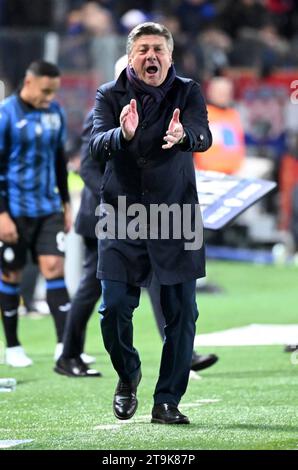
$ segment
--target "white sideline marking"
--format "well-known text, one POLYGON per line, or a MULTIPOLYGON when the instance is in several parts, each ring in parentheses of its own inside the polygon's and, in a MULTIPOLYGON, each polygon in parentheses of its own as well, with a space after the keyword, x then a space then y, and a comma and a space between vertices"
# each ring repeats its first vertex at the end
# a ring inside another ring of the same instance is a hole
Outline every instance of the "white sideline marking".
POLYGON ((33 441, 33 439, 25 439, 23 440, 0 440, 0 449, 3 449, 13 447, 24 443, 28 443, 33 441))
POLYGON ((197 400, 194 402, 193 403, 179 404, 179 408, 189 408, 201 406, 206 405, 204 404, 215 403, 221 401, 220 399, 200 399, 202 400, 197 400))
POLYGON ((197 400, 197 403, 203 404, 206 403, 213 403, 221 401, 221 399, 199 399, 201 400, 197 400))
MULTIPOLYGON (((93 430, 116 430, 120 428, 121 426, 131 424, 144 424, 144 421, 147 421, 149 424, 151 419, 151 414, 149 415, 142 415, 135 417, 131 420, 127 420, 119 421, 119 423, 98 425, 93 428, 93 430)), ((200 400, 196 400, 196 402, 192 403, 181 404, 180 403, 179 408, 190 408, 204 405, 205 404, 218 402, 221 400, 219 399, 202 399, 200 400)))
POLYGON ((147 421, 151 419, 151 415, 142 415, 135 417, 131 420, 124 420, 114 424, 108 424, 98 425, 93 428, 95 430, 108 430, 117 429, 121 426, 131 424, 141 424, 145 421, 147 421))
POLYGON ((124 421, 123 423, 113 424, 115 425, 110 424, 104 425, 98 425, 93 428, 95 430, 109 430, 118 429, 121 425, 122 424, 126 424, 124 421))
POLYGON ((207 334, 201 334, 195 337, 195 346, 241 346, 264 345, 273 345, 298 344, 298 324, 252 324, 243 327, 235 328, 207 334))

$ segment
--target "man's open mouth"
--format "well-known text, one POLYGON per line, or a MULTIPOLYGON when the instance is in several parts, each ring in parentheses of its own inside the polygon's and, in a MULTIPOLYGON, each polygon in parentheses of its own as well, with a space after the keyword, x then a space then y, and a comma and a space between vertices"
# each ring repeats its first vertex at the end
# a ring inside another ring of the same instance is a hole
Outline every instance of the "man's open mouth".
POLYGON ((151 75, 151 74, 155 74, 158 70, 157 66, 151 65, 152 66, 148 66, 146 69, 146 72, 151 75))

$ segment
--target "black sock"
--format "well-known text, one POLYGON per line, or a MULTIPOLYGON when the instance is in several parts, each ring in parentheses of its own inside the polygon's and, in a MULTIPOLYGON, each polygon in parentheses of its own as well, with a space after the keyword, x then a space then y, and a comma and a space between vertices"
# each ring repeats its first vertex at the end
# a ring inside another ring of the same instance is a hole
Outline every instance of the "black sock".
POLYGON ((20 345, 17 334, 18 318, 19 294, 19 285, 17 284, 6 283, 6 282, 0 279, 0 304, 1 316, 3 324, 7 347, 12 347, 20 345))
POLYGON ((68 293, 66 287, 65 283, 64 278, 57 278, 55 279, 51 279, 46 281, 47 294, 47 302, 49 306, 50 311, 54 319, 57 337, 58 342, 62 342, 65 324, 68 312, 70 308, 70 301, 68 293))

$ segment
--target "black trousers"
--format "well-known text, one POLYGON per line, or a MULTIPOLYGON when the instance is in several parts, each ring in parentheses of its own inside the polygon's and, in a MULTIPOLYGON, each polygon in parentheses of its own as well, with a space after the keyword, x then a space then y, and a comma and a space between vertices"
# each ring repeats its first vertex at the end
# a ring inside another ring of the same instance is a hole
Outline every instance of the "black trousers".
MULTIPOLYGON (((101 284, 96 277, 98 254, 97 240, 92 238, 84 237, 85 251, 83 269, 83 274, 77 291, 72 301, 72 305, 68 315, 63 338, 64 347, 63 352, 63 357, 68 358, 72 358, 79 357, 84 350, 84 346, 87 324, 92 314, 96 304, 101 295, 101 284)), ((148 290, 155 318, 161 337, 164 338, 165 317, 164 317, 161 305, 161 287, 159 282, 155 276, 153 276, 151 284, 148 290)))
MULTIPOLYGON (((186 390, 189 376, 195 333, 195 324, 198 314, 195 298, 196 280, 170 286, 160 285, 160 302, 166 324, 164 331, 165 337, 163 347, 158 381, 154 393, 154 404, 169 403, 177 405, 186 390)), ((106 349, 110 355, 113 366, 124 383, 132 380, 136 377, 141 364, 138 352, 133 345, 133 327, 132 320, 134 309, 138 308, 141 288, 117 281, 102 280, 102 302, 98 311, 102 314, 101 326, 104 343, 106 349)))
POLYGON ((96 277, 97 261, 98 256, 97 249, 97 239, 95 239, 84 237, 85 247, 85 252, 83 268, 83 274, 77 291, 72 301, 65 328, 63 340, 64 345, 63 352, 63 357, 68 358, 78 357, 83 352, 86 328, 88 321, 93 312, 95 306, 101 295, 101 285, 96 277))
MULTIPOLYGON (((85 251, 84 255, 83 274, 77 291, 72 301, 71 309, 68 315, 63 338, 64 347, 63 352, 63 357, 68 358, 78 357, 83 352, 87 325, 95 306, 101 295, 101 285, 96 276, 98 256, 98 251, 97 240, 92 238, 84 237, 85 251)), ((163 339, 164 331, 165 322, 160 303, 160 285, 157 279, 153 276, 152 282, 148 291, 153 309, 158 328, 163 339)))

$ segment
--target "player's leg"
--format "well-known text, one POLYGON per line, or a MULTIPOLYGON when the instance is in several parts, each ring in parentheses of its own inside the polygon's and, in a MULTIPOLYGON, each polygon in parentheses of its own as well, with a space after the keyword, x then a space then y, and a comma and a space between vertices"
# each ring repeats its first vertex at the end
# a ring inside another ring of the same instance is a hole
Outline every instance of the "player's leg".
POLYGON ((1 316, 6 343, 5 359, 6 363, 14 367, 25 367, 31 365, 32 361, 26 354, 18 338, 18 309, 20 298, 19 291, 22 269, 26 262, 26 249, 22 242, 20 242, 14 245, 2 244, 0 251, 0 264, 1 268, 0 279, 0 304, 1 316))
POLYGON ((65 240, 63 214, 57 213, 44 218, 41 222, 35 245, 33 248, 33 256, 37 258, 40 270, 46 281, 46 299, 55 324, 57 340, 57 348, 56 355, 62 352, 62 342, 66 320, 70 307, 70 301, 64 278, 64 268, 65 240))

